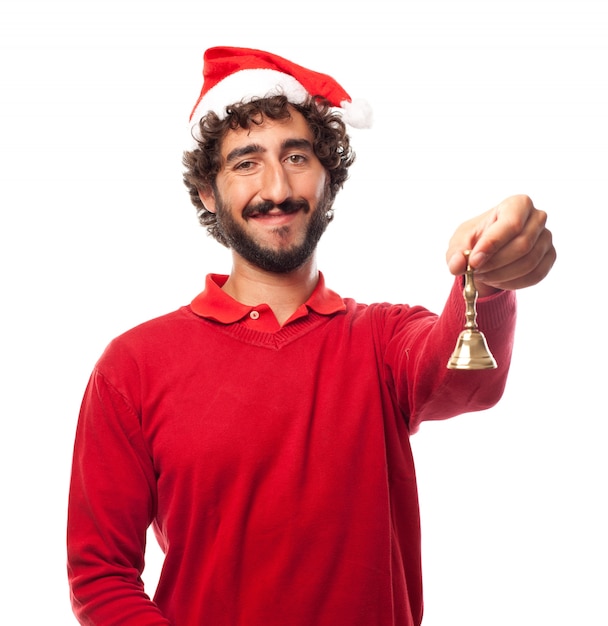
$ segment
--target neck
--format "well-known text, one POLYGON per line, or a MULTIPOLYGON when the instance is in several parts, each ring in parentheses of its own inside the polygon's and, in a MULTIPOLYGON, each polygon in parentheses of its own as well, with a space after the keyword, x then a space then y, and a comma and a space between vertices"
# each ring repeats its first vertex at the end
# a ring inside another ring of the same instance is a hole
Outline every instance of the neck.
POLYGON ((222 289, 236 300, 247 305, 267 304, 272 310, 278 321, 282 325, 289 319, 298 308, 308 300, 318 282, 318 272, 314 256, 298 269, 286 274, 267 272, 245 261, 233 252, 233 267, 230 275, 222 289))

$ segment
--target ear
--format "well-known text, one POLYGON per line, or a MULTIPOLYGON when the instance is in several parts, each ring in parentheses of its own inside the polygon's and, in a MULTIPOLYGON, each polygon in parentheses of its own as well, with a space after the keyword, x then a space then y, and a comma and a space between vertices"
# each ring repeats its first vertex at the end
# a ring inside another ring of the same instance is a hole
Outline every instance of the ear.
POLYGON ((208 211, 212 213, 216 213, 216 205, 215 196, 212 189, 206 191, 199 189, 198 192, 199 197, 204 206, 208 211))

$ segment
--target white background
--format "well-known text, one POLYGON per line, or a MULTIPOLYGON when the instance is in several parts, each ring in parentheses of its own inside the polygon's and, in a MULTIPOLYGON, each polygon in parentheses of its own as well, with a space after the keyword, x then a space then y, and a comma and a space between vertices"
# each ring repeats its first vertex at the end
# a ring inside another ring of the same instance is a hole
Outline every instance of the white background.
MULTIPOLYGON (((352 96, 368 99, 375 111, 375 128, 351 133, 359 158, 337 203, 337 217, 320 246, 320 265, 331 288, 361 301, 390 300, 441 308, 451 282, 443 257, 454 227, 514 193, 527 193, 547 212, 560 258, 543 284, 520 292, 519 329, 511 376, 502 403, 489 411, 423 427, 413 439, 421 493, 427 626, 608 625, 606 407, 600 396, 608 378, 604 299, 608 157, 608 6, 604 0, 410 1, 211 2, 179 0, 3 0, 0 9, 0 108, 1 413, 0 452, 3 622, 16 625, 72 624, 65 571, 64 532, 72 444, 80 400, 92 366, 111 337, 134 325, 186 303, 201 290, 206 272, 229 272, 229 255, 198 226, 181 179, 181 152, 187 143, 187 118, 201 88, 202 51, 213 44, 264 48, 337 78, 352 96)), ((160 559, 152 551, 146 579, 152 591, 160 559)))

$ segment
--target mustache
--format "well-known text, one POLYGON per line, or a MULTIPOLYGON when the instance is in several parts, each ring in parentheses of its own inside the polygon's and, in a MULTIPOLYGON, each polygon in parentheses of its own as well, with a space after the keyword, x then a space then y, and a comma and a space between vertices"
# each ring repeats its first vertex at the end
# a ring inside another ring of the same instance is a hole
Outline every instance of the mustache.
POLYGON ((248 205, 242 212, 243 217, 246 218, 256 215, 265 215, 275 208, 286 214, 294 213, 301 210, 307 213, 310 209, 309 202, 303 199, 299 200, 286 199, 284 202, 277 204, 271 201, 266 201, 254 204, 248 205))

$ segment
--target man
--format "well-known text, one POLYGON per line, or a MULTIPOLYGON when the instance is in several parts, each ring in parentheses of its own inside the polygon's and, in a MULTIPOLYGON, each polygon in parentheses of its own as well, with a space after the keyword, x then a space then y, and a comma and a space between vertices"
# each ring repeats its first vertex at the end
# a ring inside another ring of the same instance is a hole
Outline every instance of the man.
POLYGON ((365 127, 369 113, 332 79, 262 51, 219 47, 206 52, 203 91, 191 118, 197 145, 184 156, 185 180, 203 225, 232 252, 233 266, 229 276, 208 275, 204 291, 187 306, 131 330, 114 340, 97 363, 83 400, 75 446, 68 519, 68 566, 74 612, 81 624, 114 624, 196 626, 415 626, 422 621, 419 511, 409 437, 423 421, 491 407, 503 393, 511 352, 515 317, 515 289, 533 285, 545 276, 556 258, 545 216, 526 196, 515 196, 457 228, 447 250, 448 267, 456 278, 442 315, 406 305, 362 305, 328 290, 315 264, 315 247, 332 217, 332 204, 354 158, 343 121, 365 127), (499 367, 493 370, 462 372, 445 367, 463 324, 462 277, 468 248, 479 292, 478 319, 499 367), (151 523, 166 557, 154 600, 147 597, 142 581, 146 531, 151 523))

